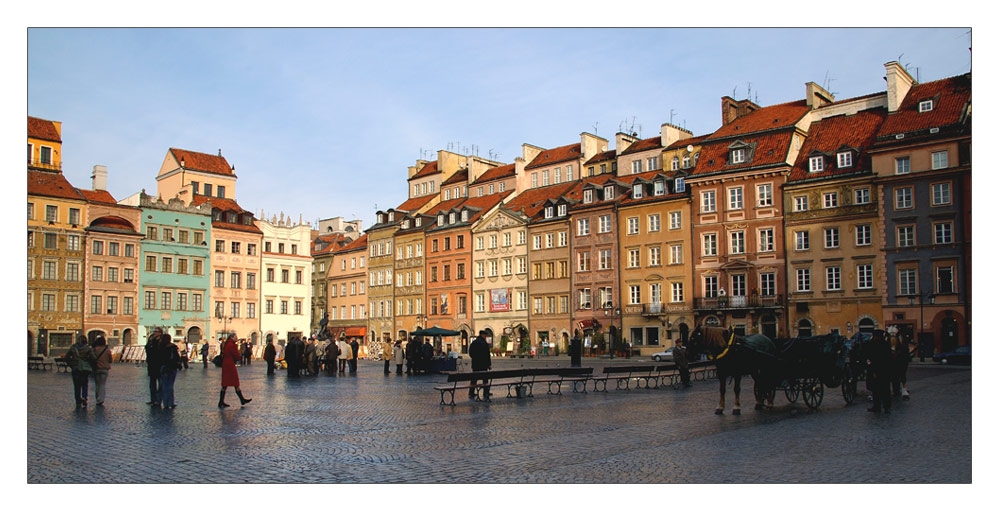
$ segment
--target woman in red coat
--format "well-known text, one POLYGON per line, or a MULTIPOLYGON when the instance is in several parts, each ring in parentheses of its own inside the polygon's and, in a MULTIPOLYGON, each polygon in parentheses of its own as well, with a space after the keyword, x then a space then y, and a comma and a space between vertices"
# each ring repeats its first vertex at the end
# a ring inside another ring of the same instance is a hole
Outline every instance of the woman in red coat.
POLYGON ((236 334, 230 334, 224 346, 222 356, 222 386, 219 399, 218 408, 230 407, 224 401, 228 386, 233 386, 242 405, 248 403, 253 399, 247 399, 243 397, 240 389, 238 372, 236 366, 236 361, 242 357, 236 344, 236 334))

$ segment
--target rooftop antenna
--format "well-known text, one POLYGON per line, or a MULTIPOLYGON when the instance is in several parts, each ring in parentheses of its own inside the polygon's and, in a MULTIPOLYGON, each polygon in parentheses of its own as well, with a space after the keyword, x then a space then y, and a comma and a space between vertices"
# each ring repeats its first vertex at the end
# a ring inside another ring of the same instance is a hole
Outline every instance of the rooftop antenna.
POLYGON ((670 124, 673 124, 673 120, 675 112, 675 110, 671 108, 669 113, 670 119, 670 124))
POLYGON ((738 85, 734 85, 734 88, 732 94, 732 96, 735 100, 736 94, 736 92, 738 85))
POLYGON ((749 100, 751 98, 751 94, 752 82, 749 82, 748 80, 747 87, 747 98, 745 98, 749 100))
POLYGON ((599 122, 595 121, 595 122, 592 126, 592 127, 594 131, 594 135, 598 135, 598 128, 599 122))

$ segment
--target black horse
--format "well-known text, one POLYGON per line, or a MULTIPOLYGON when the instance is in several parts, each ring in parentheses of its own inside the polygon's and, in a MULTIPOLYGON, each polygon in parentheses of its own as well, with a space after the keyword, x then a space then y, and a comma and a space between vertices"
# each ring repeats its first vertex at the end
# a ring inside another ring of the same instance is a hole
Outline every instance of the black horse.
MULTIPOLYGON (((731 414, 738 416, 741 412, 740 396, 742 376, 749 375, 756 380, 762 370, 773 365, 776 351, 773 342, 765 336, 756 334, 744 337, 721 327, 699 326, 691 333, 689 346, 696 353, 707 353, 710 359, 715 361, 720 393, 719 404, 714 414, 722 415, 724 410, 727 378, 733 378, 734 406, 731 414)), ((763 406, 761 399, 757 396, 757 409, 763 406)))

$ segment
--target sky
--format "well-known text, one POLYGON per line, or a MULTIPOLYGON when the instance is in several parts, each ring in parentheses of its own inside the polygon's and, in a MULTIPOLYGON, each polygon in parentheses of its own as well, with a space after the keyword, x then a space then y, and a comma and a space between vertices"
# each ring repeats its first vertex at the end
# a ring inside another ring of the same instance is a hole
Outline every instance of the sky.
POLYGON ((656 136, 663 122, 685 127, 697 135, 711 133, 721 125, 720 97, 749 98, 763 106, 803 99, 806 81, 824 85, 840 99, 884 91, 884 63, 898 60, 923 83, 971 71, 969 28, 879 29, 756 28, 740 29, 429 29, 304 29, 28 28, 27 33, 27 115, 63 122, 63 173, 78 188, 90 188, 93 165, 108 166, 108 189, 118 200, 142 190, 156 192, 155 176, 170 146, 217 155, 220 149, 239 177, 235 197, 244 209, 312 221, 339 216, 372 226, 376 209, 395 207, 407 199, 407 169, 421 157, 433 161, 439 148, 512 163, 524 143, 547 148, 576 143, 585 131, 608 139, 611 150, 618 130, 635 130, 644 138, 656 136))

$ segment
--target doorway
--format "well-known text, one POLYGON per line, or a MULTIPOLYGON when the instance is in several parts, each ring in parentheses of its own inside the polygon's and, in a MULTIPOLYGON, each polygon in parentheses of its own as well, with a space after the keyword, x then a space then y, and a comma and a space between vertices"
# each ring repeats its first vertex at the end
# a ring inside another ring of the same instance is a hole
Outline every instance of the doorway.
POLYGON ((777 321, 775 317, 771 315, 767 315, 762 318, 761 322, 762 334, 773 340, 777 338, 777 321))
POLYGON ((941 331, 940 335, 942 348, 942 352, 947 352, 954 351, 958 346, 958 323, 956 319, 952 317, 945 317, 941 323, 941 331))

